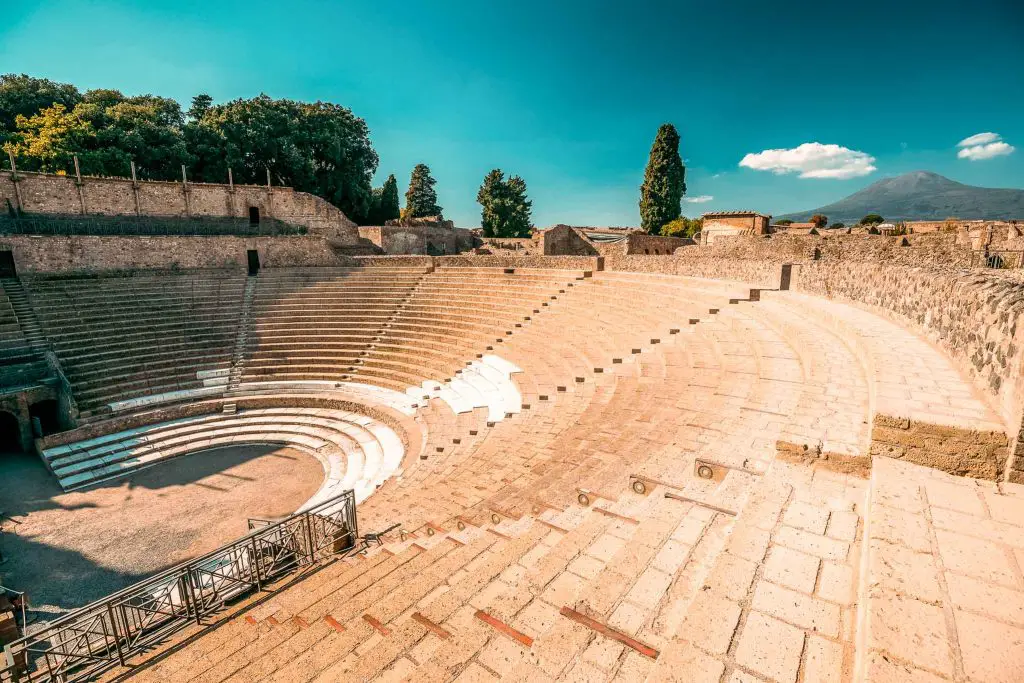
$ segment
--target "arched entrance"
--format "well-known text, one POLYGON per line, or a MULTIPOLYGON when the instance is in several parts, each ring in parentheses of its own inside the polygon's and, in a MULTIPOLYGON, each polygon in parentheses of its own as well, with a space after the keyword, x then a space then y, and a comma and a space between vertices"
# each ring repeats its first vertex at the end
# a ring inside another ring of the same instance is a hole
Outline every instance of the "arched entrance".
POLYGON ((15 415, 6 411, 0 411, 0 454, 15 452, 19 453, 23 452, 21 437, 21 432, 19 422, 15 415))
POLYGON ((35 403, 30 406, 29 411, 30 415, 33 420, 38 419, 41 432, 40 436, 44 436, 61 431, 58 402, 52 399, 45 399, 35 403))

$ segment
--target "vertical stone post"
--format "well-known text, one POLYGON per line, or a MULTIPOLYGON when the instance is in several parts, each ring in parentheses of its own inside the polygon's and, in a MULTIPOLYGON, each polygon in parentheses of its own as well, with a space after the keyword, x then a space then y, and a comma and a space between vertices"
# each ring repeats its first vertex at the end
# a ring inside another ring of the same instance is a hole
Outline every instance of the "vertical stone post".
POLYGON ((187 217, 191 217, 192 213, 191 212, 189 190, 185 164, 181 165, 183 189, 183 195, 185 206, 185 212, 187 217))
POLYGON ((85 215, 87 211, 86 203, 84 195, 84 184, 82 180, 78 158, 76 153, 73 157, 75 172, 75 182, 80 202, 80 209, 82 214, 85 215))
POLYGON ((235 200, 235 190, 233 182, 233 175, 232 170, 229 166, 228 171, 228 182, 229 186, 227 199, 228 203, 228 212, 230 217, 235 217, 236 213, 235 200))
POLYGON ((134 161, 131 161, 132 187, 135 210, 137 216, 141 216, 141 208, 139 194, 139 184, 137 179, 136 166, 134 161))
POLYGON ((274 217, 273 203, 273 199, 271 183, 271 173, 269 167, 266 167, 267 181, 267 213, 269 217, 274 217))
POLYGON ((18 175, 15 161, 12 150, 8 150, 8 155, 11 168, 11 181, 14 186, 16 206, 16 210, 19 215, 24 211, 23 202, 19 185, 21 179, 18 175))

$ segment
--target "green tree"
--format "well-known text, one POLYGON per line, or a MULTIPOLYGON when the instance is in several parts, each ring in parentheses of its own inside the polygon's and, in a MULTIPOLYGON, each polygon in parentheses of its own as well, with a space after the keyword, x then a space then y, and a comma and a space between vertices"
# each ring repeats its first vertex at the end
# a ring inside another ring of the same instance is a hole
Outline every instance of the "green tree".
POLYGON ((529 237, 532 230, 531 219, 532 203, 527 197, 527 189, 525 181, 520 176, 512 176, 506 180, 501 169, 494 169, 486 175, 477 195, 477 200, 482 208, 481 218, 482 232, 485 237, 529 237))
POLYGON ((30 118, 57 104, 63 105, 66 111, 71 111, 82 99, 82 95, 75 86, 44 79, 34 78, 24 74, 2 74, 0 78, 0 143, 16 130, 18 116, 30 118))
POLYGON ((225 182, 230 167, 237 183, 264 184, 269 170, 273 183, 318 195, 337 206, 356 222, 365 222, 369 214, 372 198, 371 178, 378 164, 378 158, 369 141, 369 131, 364 121, 342 106, 325 102, 305 103, 288 100, 278 100, 263 95, 250 99, 241 99, 207 108, 200 120, 192 120, 186 125, 185 136, 192 158, 190 173, 196 181, 225 182))
POLYGON ((692 237, 702 229, 702 219, 698 218, 691 219, 684 217, 680 217, 662 226, 660 233, 661 235, 680 238, 688 238, 692 237))
POLYGON ((860 222, 863 225, 876 225, 880 224, 884 222, 884 218, 880 215, 876 213, 869 213, 862 218, 860 222))
POLYGON ((386 221, 400 218, 400 208, 398 188, 395 176, 392 174, 388 176, 380 190, 377 219, 382 226, 386 221))
POLYGON ((670 124, 663 124, 659 129, 651 149, 642 187, 639 205, 641 218, 641 225, 648 233, 657 234, 664 225, 678 218, 681 214, 681 200, 686 191, 685 178, 685 169, 678 151, 680 138, 674 126, 670 124))
POLYGON ((19 115, 16 120, 17 135, 4 145, 4 150, 10 150, 18 160, 19 166, 25 170, 55 173, 60 172, 70 173, 74 171, 73 156, 78 154, 83 165, 87 167, 104 165, 104 155, 98 149, 96 132, 92 124, 83 118, 77 108, 69 112, 64 104, 55 104, 30 117, 19 115))
POLYGON ((189 119, 193 121, 201 121, 213 104, 212 96, 202 93, 193 97, 190 108, 187 113, 189 119))
POLYGON ((786 226, 791 225, 794 221, 790 219, 784 219, 776 221, 775 225, 786 226))
POLYGON ((405 195, 406 201, 406 207, 403 217, 410 218, 418 218, 442 215, 442 208, 437 203, 437 196, 435 188, 436 182, 432 176, 428 166, 422 163, 416 165, 412 172, 408 189, 405 195))
POLYGON ((816 214, 811 217, 809 222, 813 224, 816 229, 820 230, 824 228, 828 222, 828 218, 824 215, 820 214, 816 214))
POLYGON ((833 228, 836 229, 842 229, 846 227, 844 223, 842 222, 838 222, 833 224, 833 228))

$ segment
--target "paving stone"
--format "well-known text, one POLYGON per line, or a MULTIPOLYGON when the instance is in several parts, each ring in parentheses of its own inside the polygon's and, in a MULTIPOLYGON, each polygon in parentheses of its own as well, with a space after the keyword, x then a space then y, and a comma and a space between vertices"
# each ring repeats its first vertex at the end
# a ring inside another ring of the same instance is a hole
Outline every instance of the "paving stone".
POLYGON ((775 546, 769 551, 768 558, 764 565, 764 578, 776 584, 807 593, 811 593, 814 589, 817 578, 820 561, 817 557, 779 546, 775 546))
POLYGON ((938 541, 939 553, 947 570, 979 578, 1010 587, 1019 588, 1020 584, 1016 573, 1012 567, 1007 552, 1001 547, 988 541, 945 531, 936 531, 938 541))
POLYGON ((891 594, 870 597, 868 608, 869 612, 869 637, 868 646, 872 649, 883 650, 906 662, 913 663, 919 667, 949 676, 953 675, 953 663, 950 651, 945 617, 941 608, 920 601, 891 594))
POLYGON ((1018 683, 1024 679, 1024 628, 1006 625, 989 619, 957 610, 955 614, 955 618, 965 673, 973 680, 997 683, 1018 683))
POLYGON ((829 509, 825 509, 800 501, 795 501, 788 506, 783 516, 783 524, 820 535, 824 534, 828 523, 829 515, 829 509))
POLYGON ((804 680, 825 683, 838 683, 843 680, 843 648, 839 643, 809 634, 805 646, 803 673, 804 680))
POLYGON ((821 568, 817 595, 826 600, 845 606, 853 604, 855 600, 854 572, 852 567, 828 562, 824 562, 821 568))
POLYGON ((685 640, 673 645, 663 656, 653 680, 660 681, 669 681, 681 683, 718 683, 726 669, 723 662, 698 649, 685 640))
POLYGON ((833 638, 838 638, 840 633, 840 610, 836 605, 778 586, 763 580, 755 586, 752 608, 788 622, 807 630, 818 632, 833 638))
POLYGON ((773 680, 783 683, 791 683, 796 681, 804 640, 804 633, 799 629, 755 611, 750 613, 740 635, 739 645, 736 654, 736 661, 743 666, 773 680))
POLYGON ((698 593, 690 607, 679 633, 704 650, 717 654, 724 654, 728 649, 740 617, 741 609, 739 605, 708 591, 703 591, 698 593))
POLYGON ((1010 589, 992 584, 974 578, 951 573, 945 575, 952 603, 961 609, 981 613, 991 618, 1008 622, 1024 627, 1024 592, 1010 589))

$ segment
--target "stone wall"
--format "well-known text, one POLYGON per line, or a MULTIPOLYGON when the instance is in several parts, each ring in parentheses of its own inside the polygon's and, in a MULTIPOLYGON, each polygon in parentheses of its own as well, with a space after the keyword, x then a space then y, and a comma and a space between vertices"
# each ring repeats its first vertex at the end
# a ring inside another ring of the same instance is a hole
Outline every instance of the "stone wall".
POLYGON ((444 253, 449 254, 457 254, 472 248, 474 244, 474 238, 471 231, 465 229, 442 227, 431 225, 409 226, 387 225, 385 226, 362 226, 358 228, 359 237, 368 240, 387 254, 392 255, 420 255, 444 253))
POLYGON ((130 179, 83 176, 80 181, 74 177, 20 172, 16 175, 9 172, 0 174, 0 208, 7 207, 29 214, 88 214, 134 216, 177 217, 207 216, 247 218, 251 207, 259 208, 261 217, 271 217, 290 224, 304 226, 313 234, 328 236, 347 244, 356 244, 358 237, 355 224, 346 217, 342 211, 319 197, 285 187, 146 181, 135 182, 130 179))
POLYGON ((593 244, 580 235, 577 231, 569 226, 561 225, 543 231, 543 253, 549 256, 560 255, 593 256, 600 254, 593 244))
POLYGON ((489 255, 527 256, 544 255, 544 242, 543 233, 530 238, 479 238, 478 253, 489 255))
POLYGON ((968 476, 991 480, 1001 478, 1006 460, 1007 438, 1004 433, 961 429, 884 415, 876 415, 872 427, 871 456, 884 456, 939 469, 958 476, 968 476))
POLYGON ((352 259, 332 249, 324 238, 315 236, 257 237, 210 236, 200 237, 157 236, 149 237, 82 236, 2 236, 0 240, 0 250, 12 250, 18 273, 22 275, 50 274, 99 273, 107 271, 226 268, 244 271, 247 267, 247 250, 256 249, 263 267, 326 266, 352 265, 352 259))
POLYGON ((634 232, 629 234, 626 240, 626 255, 669 255, 679 248, 696 244, 692 239, 653 235, 640 232, 634 232))

